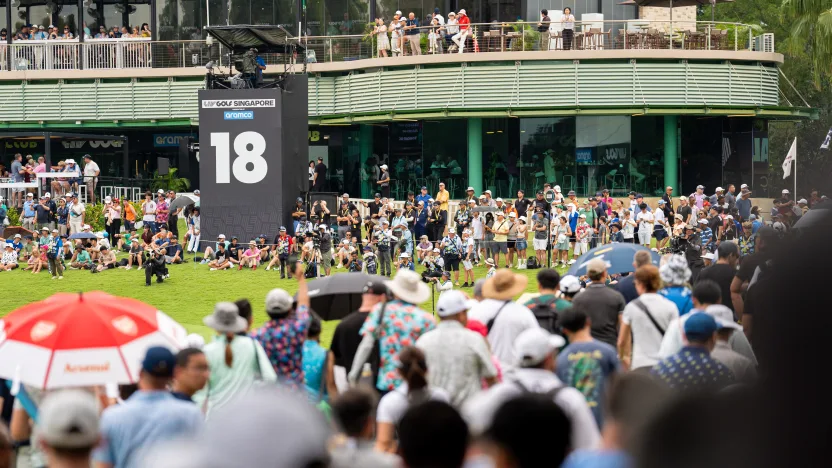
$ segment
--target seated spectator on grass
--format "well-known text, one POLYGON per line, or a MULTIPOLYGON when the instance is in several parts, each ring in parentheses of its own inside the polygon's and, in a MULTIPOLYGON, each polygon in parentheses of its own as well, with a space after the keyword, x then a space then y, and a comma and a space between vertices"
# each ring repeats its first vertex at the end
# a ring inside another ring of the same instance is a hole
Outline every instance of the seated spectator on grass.
POLYGON ((170 244, 166 248, 165 262, 168 264, 179 264, 183 263, 183 251, 182 247, 178 242, 178 238, 174 235, 170 240, 170 244))
POLYGON ((238 269, 241 270, 245 265, 255 271, 259 263, 260 257, 260 251, 257 246, 257 243, 253 240, 249 242, 249 246, 243 253, 241 257, 239 262, 238 269))
POLYGON ((4 251, 0 260, 0 271, 10 271, 14 269, 18 268, 18 253, 14 249, 13 244, 9 242, 5 242, 4 251))
POLYGON ((92 268, 95 265, 89 253, 85 247, 81 246, 76 249, 77 250, 71 263, 70 269, 79 270, 83 270, 92 268))
POLYGON ((224 243, 220 243, 217 247, 214 260, 210 261, 208 264, 210 271, 223 270, 233 267, 229 259, 229 251, 225 247, 224 243))
POLYGON ((141 269, 143 265, 144 261, 144 249, 142 245, 136 240, 131 243, 129 254, 127 260, 127 266, 124 268, 128 270, 132 269, 133 264, 136 264, 139 269, 141 269))
POLYGON ((103 245, 100 250, 100 254, 98 258, 98 265, 94 268, 96 269, 90 270, 94 273, 98 273, 105 270, 116 268, 116 256, 114 252, 110 249, 103 245))
POLYGON ((46 245, 41 245, 38 249, 38 254, 36 255, 33 254, 31 259, 32 261, 31 265, 32 267, 32 274, 36 274, 40 272, 43 268, 48 268, 48 256, 47 258, 48 246, 46 245))
POLYGON ((203 264, 207 264, 211 260, 215 258, 216 247, 219 243, 223 243, 227 249, 229 245, 224 234, 218 234, 217 242, 214 247, 209 246, 205 248, 205 252, 203 256, 203 260, 199 263, 203 264))

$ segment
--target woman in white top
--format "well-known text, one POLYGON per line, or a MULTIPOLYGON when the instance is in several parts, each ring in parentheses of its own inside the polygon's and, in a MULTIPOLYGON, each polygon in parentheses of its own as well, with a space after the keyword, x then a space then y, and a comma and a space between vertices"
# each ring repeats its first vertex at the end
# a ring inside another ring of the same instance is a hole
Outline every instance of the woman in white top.
POLYGON ((401 54, 402 46, 402 23, 400 13, 401 12, 397 12, 392 21, 388 29, 391 31, 392 52, 393 56, 397 56, 401 54))
POLYGON ((572 47, 574 35, 574 26, 575 18, 572 14, 571 8, 567 7, 563 9, 563 14, 561 20, 563 31, 563 46, 564 50, 570 50, 572 47))
POLYGON ((398 355, 400 363, 398 370, 405 382, 395 389, 382 397, 377 408, 376 419, 376 450, 383 452, 395 453, 397 447, 394 438, 396 427, 410 406, 430 400, 442 401, 447 403, 451 400, 449 394, 443 389, 428 386, 427 375, 428 370, 424 353, 416 347, 404 347, 398 355))
POLYGON ((651 241, 654 228, 653 216, 647 209, 647 205, 643 202, 639 207, 640 210, 637 215, 638 223, 638 230, 639 244, 648 248, 650 248, 651 241))
POLYGON ((634 243, 634 235, 636 223, 632 218, 631 212, 628 210, 623 212, 623 218, 621 219, 622 229, 622 234, 625 243, 634 243))
POLYGON ((387 27, 382 18, 378 17, 380 18, 376 18, 376 25, 374 30, 374 34, 377 35, 377 50, 381 57, 388 57, 387 52, 390 48, 390 44, 389 39, 387 33, 387 27))
POLYGON ((673 320, 679 317, 678 308, 672 301, 657 293, 662 283, 658 268, 653 265, 646 265, 638 268, 634 275, 634 283, 639 297, 627 305, 623 311, 621 328, 617 343, 618 351, 622 364, 625 368, 635 369, 654 366, 661 360, 660 351, 664 335, 673 320))

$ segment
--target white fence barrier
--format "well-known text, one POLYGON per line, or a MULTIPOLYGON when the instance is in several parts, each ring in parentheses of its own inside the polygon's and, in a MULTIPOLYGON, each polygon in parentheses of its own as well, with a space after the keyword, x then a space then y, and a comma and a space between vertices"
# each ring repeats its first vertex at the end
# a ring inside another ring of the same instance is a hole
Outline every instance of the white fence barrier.
POLYGON ((16 42, 10 46, 4 44, 0 50, 1 67, 5 68, 7 52, 11 57, 11 70, 59 70, 80 69, 82 51, 83 53, 83 69, 113 69, 148 68, 152 66, 151 45, 150 38, 126 38, 124 39, 89 39, 82 43, 77 40, 27 41, 16 42))

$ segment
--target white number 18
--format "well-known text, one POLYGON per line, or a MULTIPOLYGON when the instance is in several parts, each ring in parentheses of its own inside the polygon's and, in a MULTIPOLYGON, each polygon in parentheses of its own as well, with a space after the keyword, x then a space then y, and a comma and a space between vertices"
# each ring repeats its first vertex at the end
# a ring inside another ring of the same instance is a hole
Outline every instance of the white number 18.
POLYGON ((234 152, 238 155, 231 166, 230 159, 229 133, 225 132, 219 133, 211 133, 211 146, 216 147, 216 184, 230 183, 230 168, 233 172, 234 178, 243 183, 248 184, 258 183, 264 179, 268 171, 267 161, 262 157, 266 149, 266 143, 264 138, 259 132, 247 131, 239 134, 234 140, 234 152), (251 169, 247 168, 249 164, 253 165, 251 169))

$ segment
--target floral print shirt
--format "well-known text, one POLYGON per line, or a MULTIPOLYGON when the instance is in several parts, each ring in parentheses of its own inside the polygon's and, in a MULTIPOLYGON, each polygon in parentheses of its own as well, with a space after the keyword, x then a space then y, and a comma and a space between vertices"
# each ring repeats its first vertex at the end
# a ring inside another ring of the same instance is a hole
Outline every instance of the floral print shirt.
POLYGON ((307 306, 299 305, 295 311, 285 318, 277 320, 272 319, 251 334, 252 338, 260 342, 264 349, 277 375, 279 381, 298 389, 302 389, 304 385, 303 358, 303 347, 310 321, 310 314, 307 306))
POLYGON ((436 322, 433 316, 415 305, 398 300, 394 300, 383 304, 377 305, 368 316, 359 333, 362 337, 369 334, 379 341, 380 348, 380 366, 376 388, 383 391, 391 391, 401 385, 402 380, 397 370, 399 364, 398 355, 402 348, 415 345, 417 339, 425 333, 436 328, 436 322), (382 308, 385 312, 379 325, 382 308))

